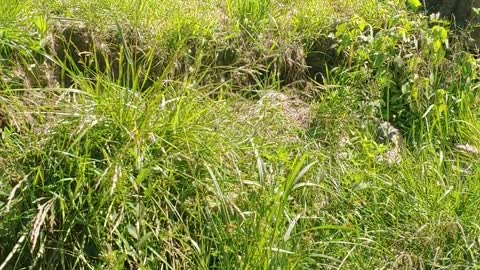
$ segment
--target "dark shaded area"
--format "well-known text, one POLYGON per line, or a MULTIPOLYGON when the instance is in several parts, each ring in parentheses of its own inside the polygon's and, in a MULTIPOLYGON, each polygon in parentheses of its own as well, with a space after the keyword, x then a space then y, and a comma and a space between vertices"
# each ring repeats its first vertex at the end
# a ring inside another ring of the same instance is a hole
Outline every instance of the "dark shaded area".
POLYGON ((313 43, 309 52, 306 57, 306 64, 308 67, 307 73, 309 77, 320 83, 322 83, 325 75, 329 68, 337 65, 343 61, 343 55, 338 53, 334 46, 337 42, 333 37, 324 36, 314 42, 313 43))
POLYGON ((69 87, 73 85, 74 81, 70 73, 83 73, 88 76, 88 70, 94 70, 114 77, 118 76, 118 62, 114 61, 110 61, 111 56, 115 54, 118 50, 118 41, 116 41, 114 36, 108 38, 109 43, 105 43, 95 36, 92 31, 83 25, 79 24, 60 22, 54 31, 54 37, 52 41, 46 49, 46 52, 62 66, 55 66, 55 76, 63 87, 69 87))
POLYGON ((472 15, 472 8, 474 5, 478 5, 478 1, 472 0, 425 0, 425 8, 428 13, 439 13, 444 18, 450 19, 454 20, 457 26, 465 26, 468 22, 472 15))

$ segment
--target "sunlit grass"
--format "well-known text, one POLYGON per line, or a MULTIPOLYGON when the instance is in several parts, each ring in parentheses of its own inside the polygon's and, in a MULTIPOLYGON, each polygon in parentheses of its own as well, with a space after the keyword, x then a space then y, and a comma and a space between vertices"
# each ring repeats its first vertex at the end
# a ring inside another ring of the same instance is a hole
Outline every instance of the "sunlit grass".
POLYGON ((429 22, 427 17, 408 9, 403 1, 295 1, 252 0, 230 1, 27 1, 7 0, 0 8, 0 259, 0 269, 425 269, 477 269, 480 255, 478 203, 480 199, 478 77, 478 60, 445 22, 429 22), (397 147, 393 141, 379 142, 377 130, 382 121, 391 122, 404 136, 399 161, 389 161, 388 154, 397 147), (442 37, 443 29, 448 34, 450 44, 442 37))

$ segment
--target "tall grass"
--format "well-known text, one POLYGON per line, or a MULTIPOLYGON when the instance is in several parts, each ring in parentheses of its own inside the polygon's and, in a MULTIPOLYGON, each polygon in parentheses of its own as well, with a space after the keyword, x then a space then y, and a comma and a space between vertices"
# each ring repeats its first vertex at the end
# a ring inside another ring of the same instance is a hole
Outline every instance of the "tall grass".
POLYGON ((0 269, 440 269, 476 269, 479 264, 479 220, 476 207, 480 199, 478 145, 478 66, 476 57, 447 23, 430 19, 409 9, 403 1, 252 1, 171 1, 160 4, 156 1, 86 1, 8 1, 0 7, 0 65, 0 135, 0 269), (376 133, 379 124, 387 121, 400 129, 404 140, 399 162, 388 162, 388 154, 396 148, 393 142, 380 142, 376 133), (322 73, 309 77, 308 64, 322 73))

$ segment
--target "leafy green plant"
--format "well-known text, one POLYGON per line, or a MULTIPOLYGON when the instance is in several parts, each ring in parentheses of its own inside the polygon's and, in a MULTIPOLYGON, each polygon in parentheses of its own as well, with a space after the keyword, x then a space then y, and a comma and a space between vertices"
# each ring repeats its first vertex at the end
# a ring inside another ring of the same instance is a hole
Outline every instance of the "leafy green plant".
POLYGON ((241 30, 245 31, 250 34, 254 34, 265 26, 265 22, 270 19, 273 4, 271 0, 243 0, 237 1, 230 0, 226 1, 227 13, 231 18, 235 18, 240 26, 241 30))
POLYGON ((9 0, 0 9, 2 32, 0 40, 0 269, 394 269, 474 269, 480 263, 478 202, 480 197, 478 58, 464 46, 466 33, 450 30, 447 22, 422 16, 415 1, 344 0, 218 1, 171 1, 160 4, 156 1, 17 1, 9 0), (29 70, 59 83, 28 85, 29 70), (395 144, 390 133, 379 135, 378 127, 391 126, 400 129, 393 134, 403 145, 395 144), (318 78, 306 78, 308 65, 317 66, 318 78), (286 84, 285 73, 293 80, 286 84), (41 68, 52 68, 43 74, 41 68), (316 50, 312 58, 309 49, 316 50))
POLYGON ((417 10, 423 6, 422 2, 419 0, 407 0, 407 5, 411 8, 415 10, 417 10))

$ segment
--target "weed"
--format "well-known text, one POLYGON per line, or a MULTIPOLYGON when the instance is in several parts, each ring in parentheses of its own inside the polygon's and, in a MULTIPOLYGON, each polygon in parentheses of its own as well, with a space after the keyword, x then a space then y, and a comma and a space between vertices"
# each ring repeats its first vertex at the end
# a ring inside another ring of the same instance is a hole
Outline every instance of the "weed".
POLYGON ((0 270, 7 269, 425 269, 475 269, 479 264, 479 222, 477 206, 480 199, 478 57, 467 47, 470 28, 452 31, 448 22, 423 15, 418 1, 283 0, 199 1, 28 1, 6 0, 0 6, 0 245, 0 270))

